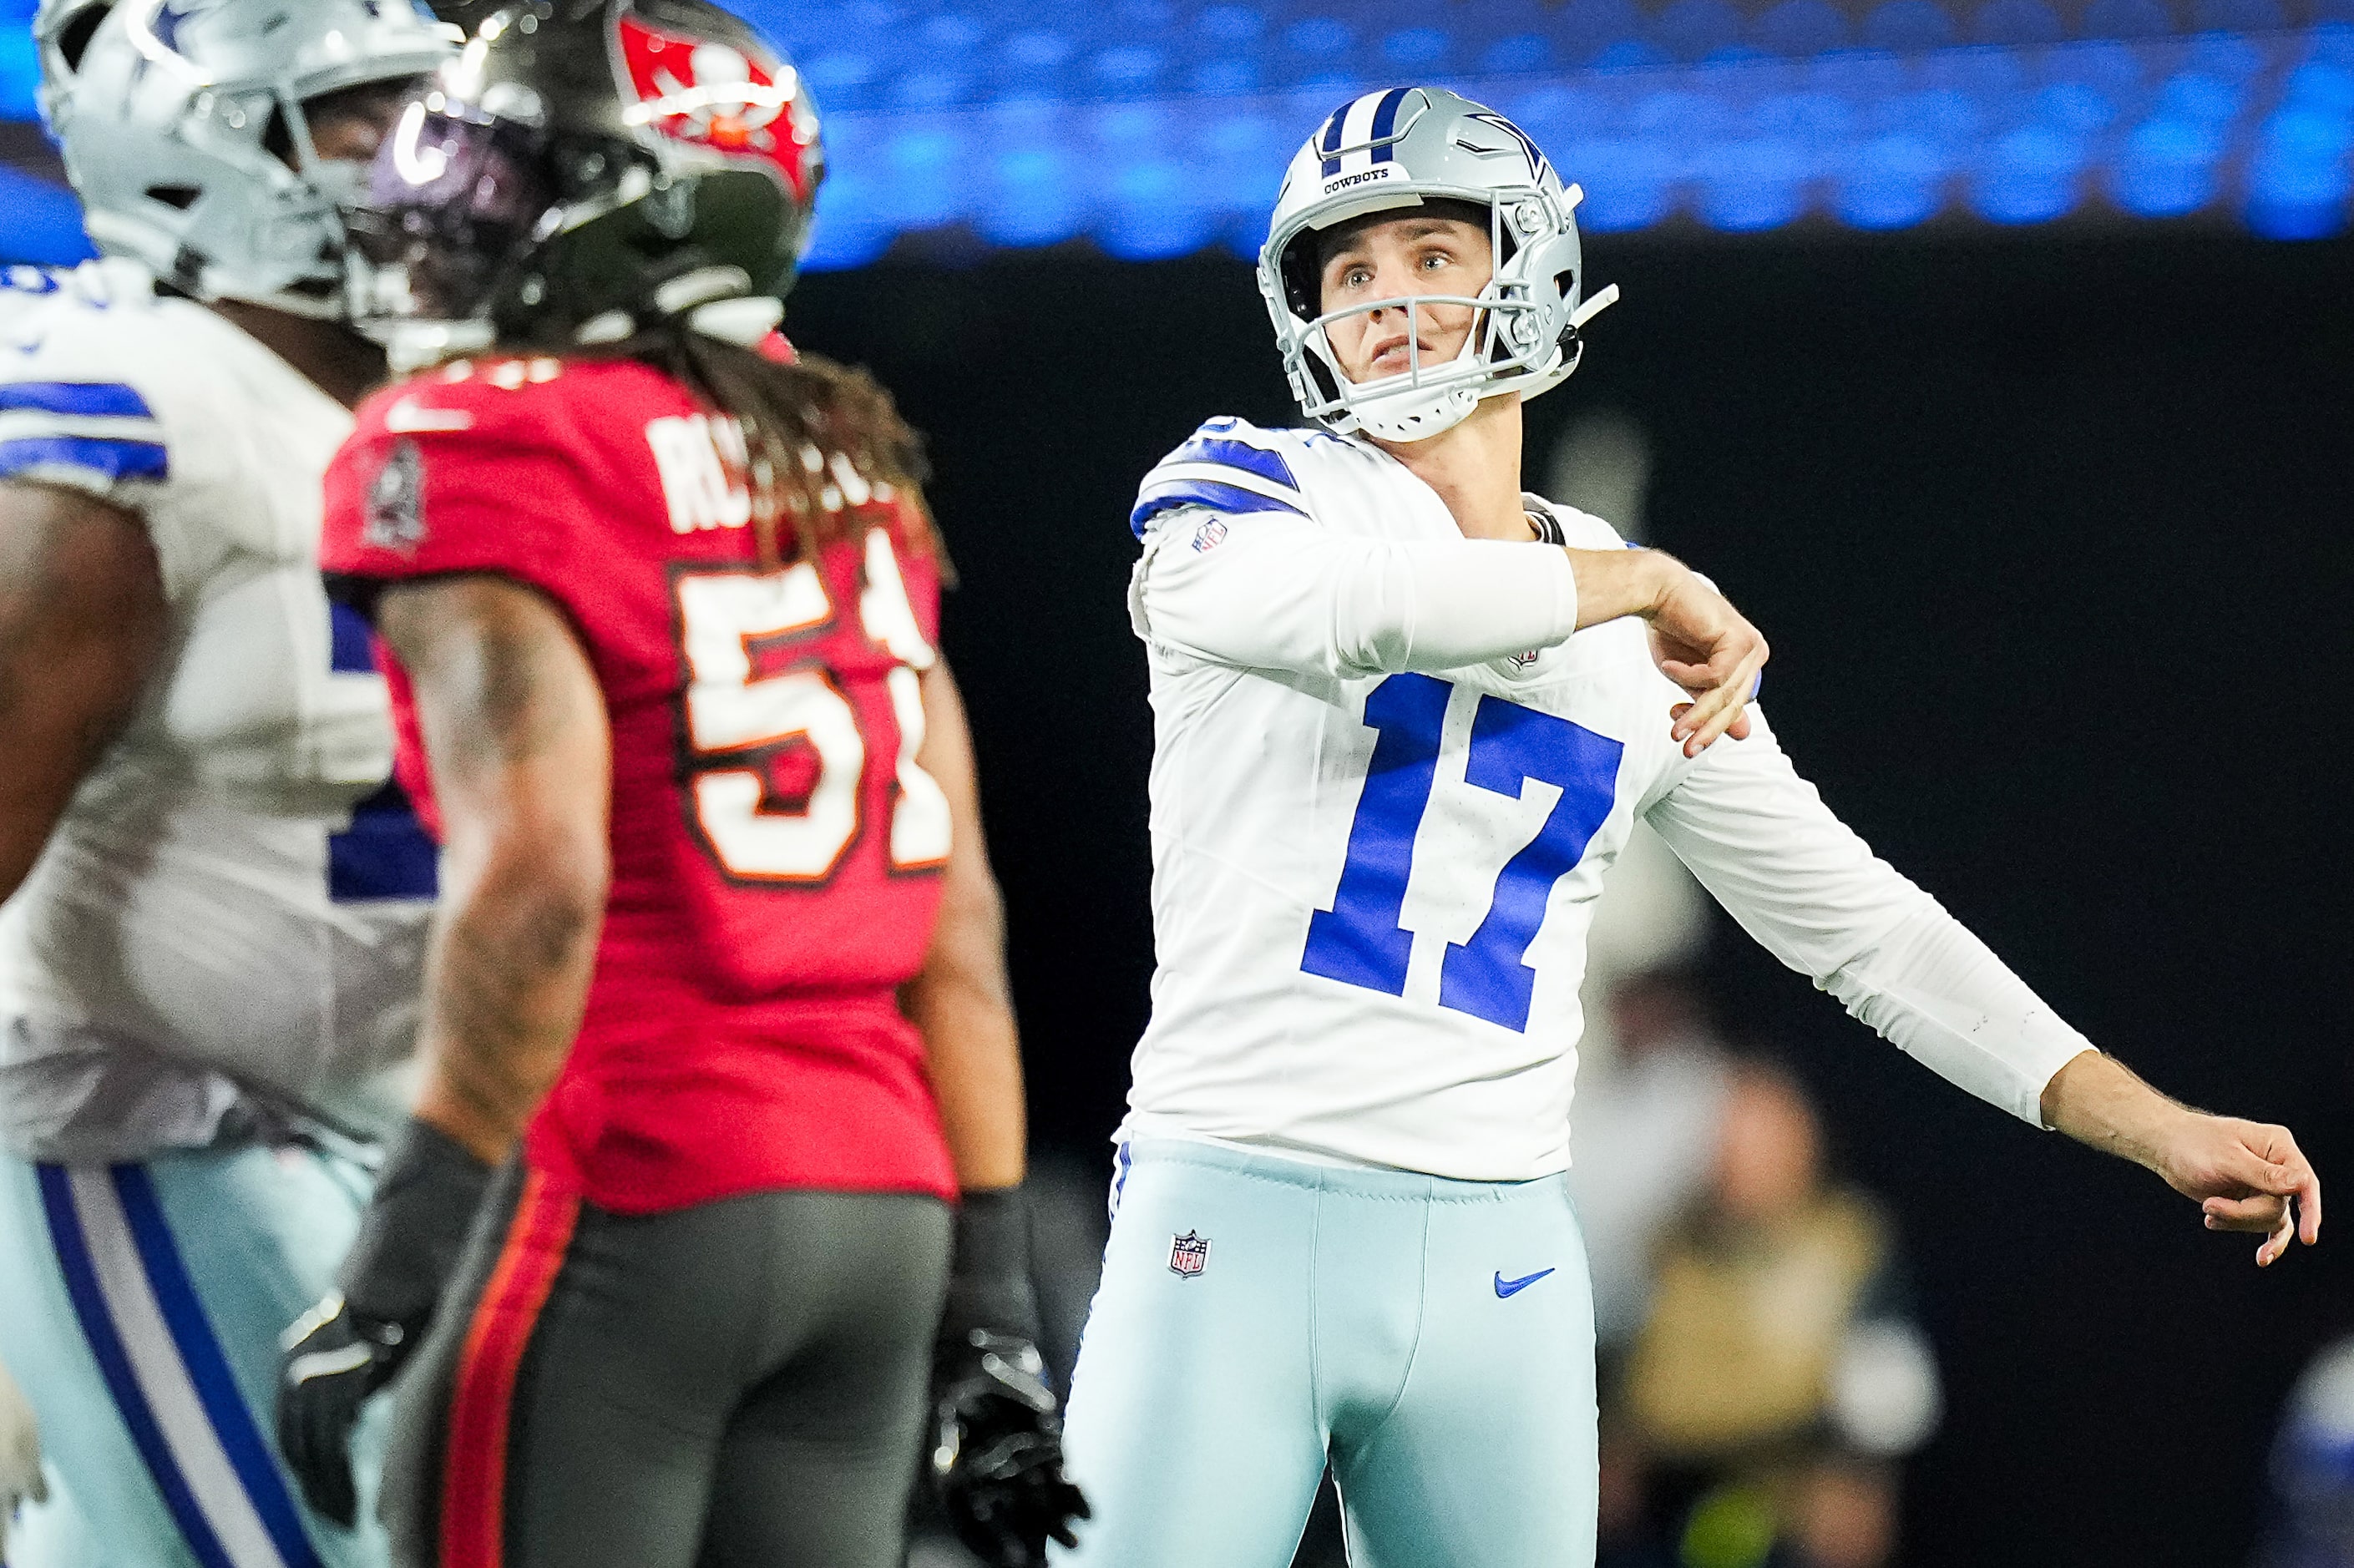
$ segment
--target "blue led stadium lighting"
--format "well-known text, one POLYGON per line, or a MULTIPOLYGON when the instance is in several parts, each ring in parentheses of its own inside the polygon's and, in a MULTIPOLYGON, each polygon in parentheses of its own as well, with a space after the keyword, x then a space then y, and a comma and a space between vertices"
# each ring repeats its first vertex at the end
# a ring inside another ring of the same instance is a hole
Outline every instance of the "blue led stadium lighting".
MULTIPOLYGON (((1410 79, 1394 58, 1553 60, 1556 69, 1427 72, 1514 115, 1588 193, 1582 220, 1596 233, 1641 229, 1678 217, 1726 233, 1776 229, 1811 215, 1865 230, 1903 229, 1952 212, 2006 226, 2040 224, 2090 209, 2142 217, 2234 215, 2260 237, 2303 239, 2343 231, 2354 188, 2354 18, 2257 32, 2176 33, 2162 0, 2095 0, 2084 16, 2105 17, 2119 37, 2072 40, 2046 0, 1991 0, 1967 14, 1923 0, 1887 0, 1855 19, 1822 0, 1785 0, 1746 16, 1723 0, 1676 0, 1648 14, 1624 0, 1571 0, 1562 6, 1496 5, 1486 37, 1465 24, 1490 8, 1465 5, 1259 7, 1223 4, 1178 12, 1158 43, 1075 44, 1060 89, 1049 98, 950 106, 917 117, 845 103, 830 117, 844 173, 875 147, 874 177, 902 188, 828 189, 810 264, 819 269, 861 265, 907 231, 963 225, 991 245, 1032 246, 1084 238, 1122 259, 1182 255, 1214 244, 1253 254, 1288 149, 1338 101, 1379 81, 1410 79), (1390 26, 1416 13, 1448 26, 1390 26)), ((2197 0, 2202 17, 2278 20, 2272 0, 2197 0)))
POLYGON ((69 192, 0 165, 0 260, 9 264, 69 265, 87 258, 90 252, 82 228, 79 205, 69 192))
POLYGON ((30 120, 36 115, 34 91, 39 67, 30 29, 35 0, 0 0, 0 119, 30 120))
MULTIPOLYGON (((1633 231, 1676 219, 1731 233, 1774 229, 1811 217, 1865 230, 1902 230, 1949 214, 2014 227, 2093 211, 2138 218, 2225 217, 2266 238, 2309 239, 2345 231, 2354 202, 2354 0, 746 0, 745 9, 799 60, 826 116, 831 161, 810 267, 858 267, 910 234, 963 235, 956 243, 1024 249, 1085 238, 1114 257, 1150 260, 1217 247, 1254 254, 1288 154, 1335 104, 1376 84, 1420 79, 1445 82, 1517 118, 1587 194, 1581 222, 1593 232, 1633 231)), ((82 249, 52 190, 14 176, 0 191, 0 260, 51 258, 82 249)), ((34 66, 27 0, 0 0, 0 117, 29 118, 34 66)))

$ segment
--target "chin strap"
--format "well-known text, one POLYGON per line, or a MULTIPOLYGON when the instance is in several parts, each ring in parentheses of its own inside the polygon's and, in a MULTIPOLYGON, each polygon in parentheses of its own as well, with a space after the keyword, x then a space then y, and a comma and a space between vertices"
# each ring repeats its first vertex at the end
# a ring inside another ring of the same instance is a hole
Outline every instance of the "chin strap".
POLYGON ((1617 302, 1620 296, 1618 285, 1611 283, 1583 301, 1569 315, 1569 324, 1574 329, 1580 329, 1603 311, 1617 302))
MULTIPOLYGON (((411 373, 456 357, 487 353, 498 347, 494 326, 485 320, 450 322, 405 321, 379 328, 370 334, 385 348, 390 367, 397 374, 411 373)), ((691 331, 747 348, 758 348, 778 328, 785 313, 781 300, 773 297, 736 294, 666 310, 658 294, 654 317, 682 316, 691 331)), ((574 343, 584 347, 623 342, 639 331, 639 316, 615 309, 591 318, 574 332, 574 343)))
MULTIPOLYGON (((651 313, 656 318, 683 317, 692 331, 741 346, 756 347, 777 329, 783 317, 783 303, 778 297, 751 295, 749 276, 732 265, 699 269, 665 281, 653 292, 651 313)), ((618 308, 595 316, 577 329, 574 341, 586 346, 623 341, 640 330, 639 314, 618 308)))

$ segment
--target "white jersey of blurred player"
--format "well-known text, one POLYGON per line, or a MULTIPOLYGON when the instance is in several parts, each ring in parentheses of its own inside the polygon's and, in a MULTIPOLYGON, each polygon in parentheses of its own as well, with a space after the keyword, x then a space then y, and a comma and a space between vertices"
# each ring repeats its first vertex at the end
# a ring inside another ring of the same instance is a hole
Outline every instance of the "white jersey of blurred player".
POLYGON ((358 619, 330 610, 315 566, 320 484, 325 463, 351 427, 351 414, 259 343, 200 304, 158 295, 136 264, 114 260, 66 274, 19 273, 0 309, 0 480, 80 490, 142 517, 154 546, 171 613, 170 651, 128 725, 81 785, 29 876, 0 913, 0 1141, 31 1158, 98 1164, 210 1144, 233 1107, 363 1123, 371 1107, 353 1093, 408 1054, 434 853, 407 810, 388 800, 355 816, 354 807, 385 790, 392 761, 387 696, 358 619))
POLYGON ((331 1533, 308 1520, 268 1438, 278 1330, 326 1287, 351 1235, 367 1175, 340 1135, 372 1136, 399 1107, 386 1076, 412 1046, 435 853, 389 780, 388 699, 360 622, 332 617, 315 566, 321 479, 351 415, 260 343, 201 304, 160 294, 135 262, 109 260, 68 274, 17 273, 0 300, 0 482, 79 490, 140 518, 154 548, 170 620, 164 652, 128 724, 80 784, 30 874, 0 910, 0 1351, 32 1396, 59 1484, 27 1515, 11 1563, 79 1566, 106 1562, 362 1566, 383 1560, 380 1532, 331 1533))
POLYGON ((1686 757, 1669 717, 1689 696, 1654 666, 1646 624, 1629 617, 1576 630, 1578 587, 1565 551, 1621 548, 1606 522, 1523 496, 1535 543, 1469 540, 1440 494, 1359 429, 1403 442, 1453 424, 1499 364, 1540 391, 1567 373, 1551 348, 1580 317, 1553 281, 1576 268, 1572 195, 1507 122, 1438 90, 1394 90, 1344 107, 1295 162, 1261 272, 1302 404, 1347 433, 1212 420, 1145 477, 1131 520, 1141 546, 1129 608, 1149 652, 1156 744, 1150 787, 1157 972, 1116 1166, 1112 1237, 1073 1383, 1066 1450, 1096 1514, 1061 1561, 1132 1568, 1279 1568, 1288 1561, 1321 1471, 1332 1467, 1357 1563, 1544 1568, 1591 1562, 1596 1510, 1593 1319, 1582 1248, 1565 1188, 1585 928, 1606 869, 1642 818, 1753 936, 1926 1065, 2035 1126, 2047 1080, 2088 1045, 1928 895, 1874 856, 1795 772, 1755 708, 1751 734, 1686 757), (1320 177, 1326 205, 1412 178, 1438 197, 1491 202, 1497 276, 1479 303, 1496 321, 1452 366, 1372 408, 1302 360, 1315 308, 1282 297, 1287 216, 1314 204, 1320 177))
POLYGON ((332 620, 316 565, 324 468, 353 423, 344 401, 381 361, 343 322, 341 193, 387 128, 399 87, 450 58, 455 46, 420 10, 363 0, 214 0, 196 7, 45 0, 34 19, 41 109, 105 260, 69 273, 12 272, 0 302, 0 519, 12 557, 55 579, 39 601, 0 597, 0 712, 21 727, 0 768, 14 806, 0 916, 0 1353, 34 1409, 51 1485, 8 1548, 18 1568, 377 1568, 387 1556, 381 1528, 334 1529, 304 1507, 272 1441, 281 1330, 330 1287, 371 1184, 364 1151, 346 1139, 398 1114, 369 1085, 412 1044, 435 856, 389 780, 390 704, 357 622, 332 620), (31 666, 45 658, 75 674, 44 686, 31 666))

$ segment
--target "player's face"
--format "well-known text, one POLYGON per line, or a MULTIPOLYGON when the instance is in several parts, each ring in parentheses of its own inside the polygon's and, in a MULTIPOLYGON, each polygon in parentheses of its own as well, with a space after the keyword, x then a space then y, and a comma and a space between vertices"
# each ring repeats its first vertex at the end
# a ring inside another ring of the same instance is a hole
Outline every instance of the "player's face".
POLYGON ((1328 324, 1328 339, 1341 367, 1351 382, 1364 383, 1406 373, 1416 357, 1426 367, 1454 359, 1474 329, 1479 311, 1471 305, 1426 304, 1409 310, 1401 302, 1410 295, 1476 296, 1490 282, 1493 270, 1491 244, 1488 228, 1461 218, 1408 214, 1363 226, 1340 237, 1325 256, 1320 273, 1320 309, 1326 313, 1372 305, 1328 324))
POLYGON ((314 151, 322 160, 364 165, 372 161, 384 139, 396 122, 415 83, 408 80, 366 84, 327 94, 303 103, 303 116, 314 151))

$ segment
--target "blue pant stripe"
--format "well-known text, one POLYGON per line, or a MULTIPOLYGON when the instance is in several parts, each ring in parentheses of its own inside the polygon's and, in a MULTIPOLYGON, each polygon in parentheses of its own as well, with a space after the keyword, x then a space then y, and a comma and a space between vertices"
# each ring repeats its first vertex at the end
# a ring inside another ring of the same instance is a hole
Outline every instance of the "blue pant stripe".
POLYGON ((130 1433, 186 1542, 206 1568, 236 1568, 196 1501, 168 1446, 135 1376, 100 1286, 64 1167, 44 1163, 37 1167, 45 1211, 66 1285, 85 1337, 130 1433))
POLYGON ((145 1169, 133 1163, 112 1167, 113 1181, 151 1287, 208 1419, 286 1568, 320 1568, 320 1561, 304 1530, 274 1455, 259 1429, 193 1287, 145 1169))

